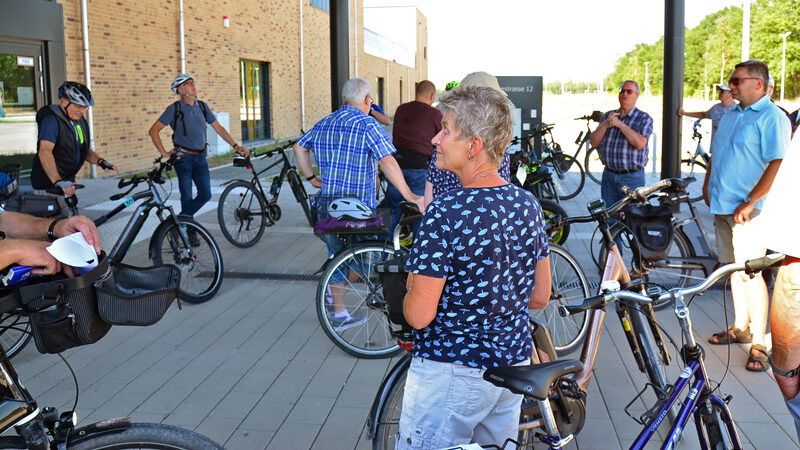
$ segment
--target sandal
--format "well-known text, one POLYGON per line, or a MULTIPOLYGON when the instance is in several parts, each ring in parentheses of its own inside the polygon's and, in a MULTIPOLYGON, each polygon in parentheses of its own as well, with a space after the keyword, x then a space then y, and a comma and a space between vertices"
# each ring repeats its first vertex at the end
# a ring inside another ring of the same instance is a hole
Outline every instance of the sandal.
POLYGON ((712 335, 708 340, 708 342, 714 345, 728 345, 734 343, 752 343, 752 334, 749 332, 749 328, 742 330, 734 327, 736 326, 731 326, 728 330, 719 332, 712 335))
POLYGON ((769 361, 767 349, 763 345, 757 344, 753 344, 750 349, 749 355, 745 367, 748 371, 757 372, 762 372, 767 370, 769 361), (751 365, 755 365, 755 367, 751 367, 751 365))

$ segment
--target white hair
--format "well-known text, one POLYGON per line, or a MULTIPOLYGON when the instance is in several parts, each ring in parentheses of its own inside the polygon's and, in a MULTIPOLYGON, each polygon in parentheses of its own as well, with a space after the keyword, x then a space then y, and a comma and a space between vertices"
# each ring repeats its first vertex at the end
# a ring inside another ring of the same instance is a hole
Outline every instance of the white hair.
POLYGON ((362 103, 367 95, 373 96, 372 86, 368 81, 362 78, 357 77, 349 80, 344 84, 342 91, 342 103, 357 105, 362 103))

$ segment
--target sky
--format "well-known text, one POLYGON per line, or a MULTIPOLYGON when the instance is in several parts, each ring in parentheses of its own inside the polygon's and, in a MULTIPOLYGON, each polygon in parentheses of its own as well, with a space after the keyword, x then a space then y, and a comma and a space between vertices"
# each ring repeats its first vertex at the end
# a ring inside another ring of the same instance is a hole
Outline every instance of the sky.
MULTIPOLYGON (((654 44, 664 33, 664 0, 556 0, 364 0, 364 6, 416 6, 428 20, 428 77, 438 86, 453 80, 460 80, 468 73, 482 70, 492 74, 508 76, 542 75, 545 81, 585 81, 600 80, 612 71, 615 61, 638 43, 654 44)), ((707 15, 731 5, 742 5, 742 0, 685 0, 685 23, 688 28, 694 27, 707 15)))

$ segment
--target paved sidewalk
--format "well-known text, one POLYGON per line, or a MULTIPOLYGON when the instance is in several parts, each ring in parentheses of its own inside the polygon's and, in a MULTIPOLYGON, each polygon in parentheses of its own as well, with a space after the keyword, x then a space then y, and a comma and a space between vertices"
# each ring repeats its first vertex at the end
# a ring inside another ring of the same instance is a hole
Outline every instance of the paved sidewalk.
MULTIPOLYGON (((150 327, 115 327, 97 344, 69 350, 63 354, 77 374, 81 396, 77 408, 80 424, 128 414, 136 421, 160 422, 182 426, 202 433, 233 449, 371 449, 364 433, 365 419, 379 383, 395 360, 360 360, 346 354, 331 343, 320 328, 312 302, 317 283, 311 281, 226 279, 216 298, 202 305, 173 305, 161 321, 150 327)), ((252 249, 233 248, 222 236, 216 219, 216 200, 225 179, 247 175, 243 169, 226 167, 212 171, 215 197, 196 218, 212 232, 222 248, 226 272, 313 274, 327 257, 323 243, 314 237, 288 187, 279 200, 284 216, 252 249)), ((591 449, 628 448, 640 428, 622 409, 644 385, 615 315, 609 312, 588 397, 586 425, 570 448, 591 449)), ((720 392, 733 395, 731 407, 746 448, 771 449, 798 448, 793 425, 770 373, 751 373, 744 369, 747 346, 706 346, 706 361, 713 381, 724 379, 720 392)), ((72 407, 76 392, 68 370, 57 356, 38 354, 32 344, 14 359, 16 369, 41 406, 53 405, 64 411, 72 407)), ((695 332, 700 340, 726 327, 722 290, 717 289, 695 299, 691 309, 695 332)), ((79 192, 83 213, 95 218, 115 205, 106 198, 116 191, 116 180, 86 180, 87 188, 79 192)), ((587 274, 597 277, 587 249, 592 227, 575 226, 566 247, 577 256, 587 274)), ((599 186, 587 178, 585 189, 577 198, 563 203, 569 214, 584 214, 587 201, 599 196, 599 186)), ((109 249, 127 219, 122 218, 100 227, 103 248, 109 249)), ((147 266, 145 234, 129 253, 126 263, 147 266)), ((657 314, 666 331, 680 344, 678 325, 668 310, 657 314)), ((679 448, 699 448, 693 425, 679 448)), ((669 372, 673 380, 681 370, 674 361, 669 372)), ((179 209, 176 183, 171 198, 179 209)), ((731 304, 728 299, 728 321, 732 320, 731 304)), ((702 219, 711 233, 709 216, 702 219)))

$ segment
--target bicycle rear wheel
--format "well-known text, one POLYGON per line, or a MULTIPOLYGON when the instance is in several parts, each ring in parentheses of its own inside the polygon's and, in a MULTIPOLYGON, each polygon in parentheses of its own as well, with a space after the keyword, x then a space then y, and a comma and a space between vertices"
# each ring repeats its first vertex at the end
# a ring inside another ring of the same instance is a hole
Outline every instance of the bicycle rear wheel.
POLYGON ((530 311, 531 315, 546 324, 552 337, 554 346, 559 356, 569 354, 580 346, 589 327, 588 314, 583 312, 565 317, 561 317, 558 311, 559 306, 591 296, 589 284, 577 261, 566 250, 559 246, 551 244, 550 249, 551 279, 551 299, 543 310, 530 311))
POLYGON ((190 303, 202 303, 212 298, 220 289, 223 276, 223 263, 221 253, 217 244, 209 232, 199 224, 191 220, 182 219, 180 225, 184 230, 183 234, 174 221, 169 219, 159 226, 154 233, 150 245, 152 258, 155 264, 169 263, 174 264, 181 270, 181 277, 179 295, 181 299, 190 303), (195 233, 199 241, 199 245, 190 245, 188 236, 195 233))
POLYGON ((584 170, 575 158, 567 154, 561 153, 545 158, 542 163, 553 168, 553 182, 560 198, 563 199, 570 199, 575 197, 582 189, 585 183, 585 177, 584 170))
POLYGON ((251 183, 241 180, 237 180, 226 187, 220 198, 217 212, 219 225, 225 238, 234 245, 241 248, 247 248, 257 243, 264 233, 266 226, 266 202, 262 196, 251 183))
POLYGON ((385 311, 386 305, 378 275, 374 270, 375 265, 391 258, 394 254, 394 248, 379 241, 355 244, 341 252, 328 263, 318 285, 316 300, 317 315, 323 330, 336 345, 349 354, 363 358, 372 359, 389 357, 402 351, 395 339, 391 335, 385 311), (342 320, 335 317, 334 300, 341 295, 343 305, 352 320, 342 320))
POLYGON ((384 404, 378 416, 378 422, 375 436, 372 443, 373 450, 387 450, 394 449, 396 445, 396 436, 399 431, 399 424, 402 411, 402 405, 407 374, 407 369, 401 378, 400 376, 391 388, 384 404))
POLYGON ((0 315, 0 344, 9 358, 13 357, 23 349, 31 339, 31 329, 30 320, 27 315, 21 314, 10 313, 0 315))
POLYGON ((133 423, 127 428, 120 431, 112 431, 100 434, 91 434, 83 438, 76 436, 70 437, 67 449, 80 450, 111 449, 162 449, 185 450, 209 450, 224 449, 221 445, 202 435, 185 429, 163 424, 141 423, 133 423))
MULTIPOLYGON (((559 204, 554 201, 546 199, 540 199, 539 202, 543 212, 545 223, 546 224, 556 216, 559 216, 563 219, 568 217, 566 212, 559 204)), ((570 233, 570 224, 566 223, 561 228, 550 231, 549 238, 550 242, 561 245, 565 243, 570 233)))
POLYGON ((601 183, 602 173, 604 169, 604 165, 600 159, 599 154, 599 150, 596 148, 590 148, 587 152, 584 161, 584 168, 587 176, 599 185, 601 183))
POLYGON ((681 178, 695 177, 698 180, 689 187, 695 187, 693 195, 690 192, 689 200, 693 202, 703 199, 702 190, 703 177, 704 177, 707 170, 707 166, 704 162, 693 159, 683 159, 680 166, 681 172, 681 178))

